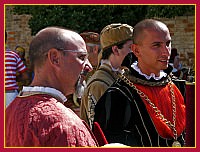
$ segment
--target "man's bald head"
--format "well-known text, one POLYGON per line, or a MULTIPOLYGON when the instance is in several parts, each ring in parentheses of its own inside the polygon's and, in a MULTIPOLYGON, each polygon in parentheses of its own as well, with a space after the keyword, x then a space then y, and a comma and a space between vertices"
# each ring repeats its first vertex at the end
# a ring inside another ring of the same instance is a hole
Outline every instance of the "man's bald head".
POLYGON ((73 31, 66 29, 58 27, 48 27, 44 29, 43 29, 37 33, 35 37, 33 39, 30 45, 29 52, 30 60, 31 64, 33 67, 42 65, 46 59, 46 55, 51 48, 60 49, 67 49, 65 50, 71 49, 75 47, 80 43, 83 44, 84 42, 84 41, 81 36, 77 33, 73 31))
POLYGON ((143 20, 135 25, 134 30, 134 43, 137 44, 141 42, 145 36, 144 34, 145 32, 143 31, 148 30, 154 30, 162 32, 163 31, 169 31, 168 27, 163 23, 157 20, 151 19, 147 19, 143 20))

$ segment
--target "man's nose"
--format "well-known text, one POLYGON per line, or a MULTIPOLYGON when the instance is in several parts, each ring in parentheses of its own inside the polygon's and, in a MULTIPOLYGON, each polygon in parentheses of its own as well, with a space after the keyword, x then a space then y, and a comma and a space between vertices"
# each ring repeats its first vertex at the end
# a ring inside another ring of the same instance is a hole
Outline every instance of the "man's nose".
POLYGON ((83 71, 84 70, 89 72, 93 70, 93 68, 91 64, 88 59, 85 61, 84 67, 83 71))
POLYGON ((170 50, 171 50, 169 46, 165 45, 164 44, 162 54, 168 56, 170 56, 170 50))

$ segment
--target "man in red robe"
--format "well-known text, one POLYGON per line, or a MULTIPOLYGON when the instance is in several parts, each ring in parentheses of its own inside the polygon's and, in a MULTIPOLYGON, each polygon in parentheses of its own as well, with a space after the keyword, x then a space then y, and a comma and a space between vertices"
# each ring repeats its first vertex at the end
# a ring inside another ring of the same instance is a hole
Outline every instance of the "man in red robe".
POLYGON ((75 92, 75 89, 82 70, 91 66, 87 58, 87 52, 85 43, 80 35, 73 31, 57 27, 47 27, 39 32, 33 39, 30 45, 29 53, 31 64, 34 70, 34 78, 30 86, 24 87, 20 93, 12 103, 6 108, 5 127, 6 128, 5 139, 7 147, 40 147, 53 146, 57 147, 78 146, 98 146, 96 139, 87 125, 70 109, 65 107, 62 103, 67 102, 66 96, 75 92))

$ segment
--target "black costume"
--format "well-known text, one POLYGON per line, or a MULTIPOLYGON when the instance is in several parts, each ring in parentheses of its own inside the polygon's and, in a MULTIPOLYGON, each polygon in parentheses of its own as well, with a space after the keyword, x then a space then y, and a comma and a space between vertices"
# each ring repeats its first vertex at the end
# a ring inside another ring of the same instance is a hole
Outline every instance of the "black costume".
MULTIPOLYGON (((95 108, 95 116, 94 121, 99 123, 109 143, 120 143, 131 146, 160 147, 171 147, 174 141, 177 140, 183 147, 184 143, 185 115, 185 106, 183 97, 180 93, 184 94, 184 89, 180 92, 176 86, 176 85, 184 87, 184 84, 177 81, 171 84, 174 89, 175 97, 175 109, 176 107, 175 124, 176 122, 175 128, 177 132, 177 139, 174 139, 174 133, 172 129, 155 114, 154 110, 138 93, 131 85, 129 82, 131 82, 138 87, 140 87, 144 90, 147 88, 153 89, 162 90, 167 89, 168 95, 170 99, 168 86, 172 79, 171 72, 172 68, 171 66, 163 72, 167 73, 167 77, 164 77, 159 80, 152 79, 148 80, 132 68, 131 67, 129 73, 125 78, 123 77, 117 80, 105 93, 100 99, 97 104, 95 108), (153 111, 153 113, 149 114, 149 111, 153 111)), ((166 109, 164 104, 162 104, 164 111, 163 117, 167 117, 172 122, 173 106, 171 105, 172 99, 169 100, 161 97, 163 93, 159 94, 150 93, 148 95, 150 99, 155 99, 159 101, 154 103, 157 108, 159 103, 166 102, 166 109)), ((163 113, 161 109, 161 113, 163 113)))

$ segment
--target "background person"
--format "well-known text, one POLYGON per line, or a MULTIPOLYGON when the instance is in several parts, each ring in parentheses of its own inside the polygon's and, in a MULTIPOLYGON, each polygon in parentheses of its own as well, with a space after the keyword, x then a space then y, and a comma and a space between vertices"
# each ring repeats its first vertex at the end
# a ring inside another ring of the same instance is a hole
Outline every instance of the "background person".
POLYGON ((15 47, 15 52, 19 55, 24 64, 26 65, 25 53, 25 49, 22 47, 18 45, 15 47))
POLYGON ((27 76, 28 74, 28 79, 24 80, 23 80, 21 75, 18 71, 16 74, 17 84, 19 88, 18 87, 18 91, 21 91, 23 87, 23 86, 27 86, 31 83, 32 79, 32 70, 28 67, 25 56, 25 49, 22 47, 18 45, 15 47, 15 51, 19 56, 23 62, 27 69, 26 72, 27 76))
POLYGON ((87 122, 90 126, 92 128, 94 116, 94 109, 96 104, 99 99, 103 94, 108 87, 118 78, 117 74, 122 72, 121 65, 126 55, 131 52, 131 46, 133 42, 133 27, 130 26, 126 24, 122 24, 120 23, 118 24, 111 24, 104 27, 100 34, 101 52, 99 53, 99 57, 98 61, 100 66, 99 67, 88 81, 87 83, 87 87, 84 92, 84 94, 82 98, 80 110, 80 117, 87 122))
POLYGON ((184 133, 186 122, 186 117, 184 99, 180 91, 172 81, 171 73, 172 67, 168 63, 171 51, 171 38, 169 30, 165 24, 159 21, 151 19, 146 19, 134 25, 134 38, 133 51, 139 62, 134 62, 129 70, 129 74, 120 76, 122 77, 116 81, 112 86, 108 88, 104 94, 99 100, 95 108, 95 114, 94 121, 99 123, 109 143, 120 143, 131 146, 152 147, 179 147, 185 145, 184 137, 184 133))
POLYGON ((176 48, 172 48, 171 51, 171 53, 169 63, 173 68, 172 73, 177 77, 181 76, 180 75, 181 69, 180 57, 178 53, 176 48))
POLYGON ((90 64, 87 58, 87 52, 84 40, 82 38, 78 33, 63 28, 55 27, 48 27, 38 32, 30 44, 29 57, 35 74, 32 82, 30 86, 24 87, 20 94, 16 98, 6 109, 5 117, 6 135, 6 146, 11 147, 50 147, 85 146, 98 146, 96 139, 87 125, 70 109, 65 107, 62 103, 67 102, 66 96, 75 92, 76 87, 81 71, 83 71, 85 67, 90 65, 90 64))
MULTIPOLYGON (((28 76, 26 72, 27 68, 26 67, 21 59, 18 54, 8 48, 6 48, 5 55, 5 92, 6 98, 5 96, 6 102, 6 107, 13 101, 18 94, 18 90, 19 88, 17 84, 16 75, 17 77, 17 71, 20 74, 21 80, 28 80, 28 76)), ((7 41, 7 32, 5 32, 5 38, 7 41)))
POLYGON ((93 70, 88 73, 87 72, 87 76, 86 80, 87 80, 93 75, 97 68, 98 64, 98 55, 101 49, 100 44, 100 35, 98 33, 94 32, 84 32, 80 34, 81 36, 84 40, 86 44, 86 46, 88 53, 89 57, 88 55, 88 60, 89 60, 93 68, 93 70))

